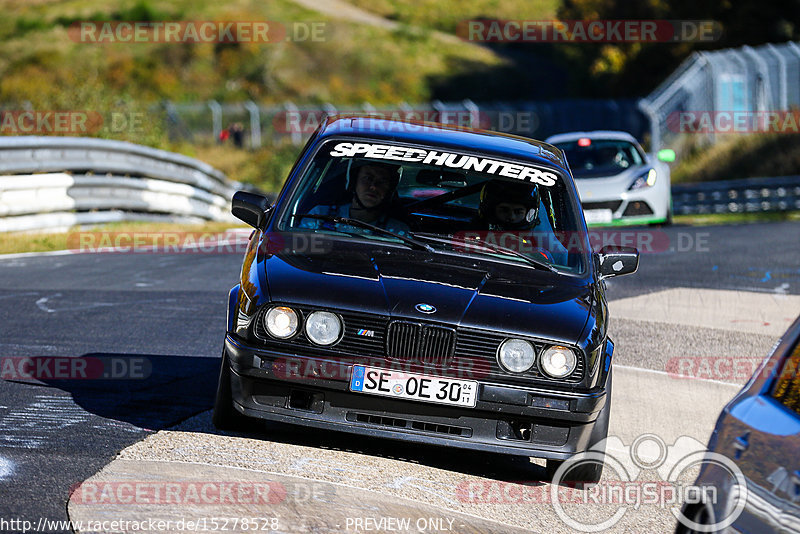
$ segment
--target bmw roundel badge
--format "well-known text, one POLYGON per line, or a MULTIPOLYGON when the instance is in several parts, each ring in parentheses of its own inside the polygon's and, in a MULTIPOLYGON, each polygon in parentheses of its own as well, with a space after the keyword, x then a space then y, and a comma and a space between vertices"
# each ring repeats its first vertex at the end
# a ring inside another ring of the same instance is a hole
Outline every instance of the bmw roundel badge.
POLYGON ((420 303, 415 306, 416 310, 422 313, 429 314, 435 313, 436 312, 436 308, 432 305, 424 303, 420 303))

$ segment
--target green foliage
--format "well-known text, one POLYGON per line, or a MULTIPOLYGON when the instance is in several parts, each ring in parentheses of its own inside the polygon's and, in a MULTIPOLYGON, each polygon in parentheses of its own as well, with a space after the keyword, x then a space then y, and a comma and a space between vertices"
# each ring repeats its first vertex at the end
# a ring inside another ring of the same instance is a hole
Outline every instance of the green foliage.
POLYGON ((800 28, 796 23, 800 18, 800 2, 781 0, 744 0, 740 1, 722 0, 652 0, 645 2, 617 0, 563 0, 557 16, 562 20, 612 20, 713 21, 721 25, 722 32, 717 40, 702 42, 610 43, 597 45, 590 43, 563 44, 558 47, 558 54, 570 63, 572 95, 577 96, 608 97, 641 96, 651 91, 693 51, 724 48, 800 39, 800 28))
POLYGON ((676 183, 684 182, 689 183, 756 177, 795 175, 800 167, 800 134, 754 134, 743 136, 735 135, 729 140, 724 140, 718 144, 707 148, 698 148, 686 157, 672 170, 672 181, 676 183))
POLYGON ((37 109, 51 108, 78 85, 99 93, 129 96, 148 103, 161 101, 194 102, 213 98, 222 102, 251 99, 263 104, 278 103, 290 99, 300 104, 330 101, 343 106, 369 101, 378 105, 431 98, 431 80, 445 78, 467 59, 485 70, 505 62, 493 52, 471 44, 433 38, 429 32, 403 27, 395 31, 354 23, 327 21, 317 13, 301 9, 289 0, 278 0, 266 3, 255 0, 244 0, 231 4, 177 0, 171 4, 157 4, 141 0, 108 5, 99 0, 86 0, 42 6, 31 4, 9 10, 5 21, 0 21, 0 103, 9 108, 30 104, 37 109), (73 22, 84 21, 211 20, 265 20, 291 27, 295 22, 322 23, 325 27, 322 40, 292 40, 273 43, 86 43, 75 38, 73 22))
POLYGON ((266 146, 256 150, 237 149, 231 145, 195 146, 179 145, 171 147, 175 151, 182 152, 206 162, 225 173, 231 179, 252 184, 265 192, 276 193, 281 189, 302 147, 288 143, 284 143, 277 146, 266 146))

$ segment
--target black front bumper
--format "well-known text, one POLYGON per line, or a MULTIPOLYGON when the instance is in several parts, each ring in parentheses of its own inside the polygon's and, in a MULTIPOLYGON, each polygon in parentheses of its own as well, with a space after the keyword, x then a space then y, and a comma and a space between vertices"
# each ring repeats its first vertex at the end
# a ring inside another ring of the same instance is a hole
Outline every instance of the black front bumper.
POLYGON ((224 343, 231 367, 232 399, 236 409, 247 416, 369 436, 507 454, 557 459, 566 459, 587 449, 595 420, 606 401, 605 389, 584 393, 565 392, 535 388, 512 387, 480 382, 476 408, 462 408, 349 392, 349 376, 289 378, 275 375, 273 363, 287 359, 286 354, 246 346, 229 334, 224 343))

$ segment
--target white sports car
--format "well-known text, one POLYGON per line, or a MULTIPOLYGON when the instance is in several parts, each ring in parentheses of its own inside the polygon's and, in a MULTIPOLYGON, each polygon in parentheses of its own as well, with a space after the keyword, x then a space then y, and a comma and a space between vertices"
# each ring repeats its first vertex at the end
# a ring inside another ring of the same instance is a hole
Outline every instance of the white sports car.
POLYGON ((674 161, 675 153, 668 149, 659 151, 657 155, 646 154, 634 137, 626 132, 616 131, 593 131, 589 132, 572 132, 551 136, 546 141, 564 151, 574 177, 588 225, 610 225, 671 223, 672 217, 670 185, 670 170, 666 162, 674 161))

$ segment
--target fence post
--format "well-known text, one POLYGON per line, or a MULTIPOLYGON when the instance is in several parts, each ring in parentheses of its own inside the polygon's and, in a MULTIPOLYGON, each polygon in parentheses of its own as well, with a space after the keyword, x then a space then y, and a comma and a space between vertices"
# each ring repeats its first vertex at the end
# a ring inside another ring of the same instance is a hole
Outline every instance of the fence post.
POLYGON ((212 115, 212 121, 213 137, 215 141, 219 141, 222 130, 222 109, 220 104, 215 100, 211 100, 207 102, 207 104, 211 111, 212 115))
POLYGON ((650 125, 650 132, 651 136, 650 143, 650 153, 657 153, 661 146, 661 137, 659 116, 651 103, 645 99, 640 99, 637 104, 639 108, 648 118, 650 125))
POLYGON ((774 106, 772 102, 771 85, 769 77, 769 70, 764 58, 759 55, 752 47, 746 45, 741 48, 745 55, 749 56, 759 67, 757 70, 756 80, 761 80, 761 87, 757 84, 755 84, 753 92, 754 108, 754 112, 758 112, 765 111, 774 106), (761 94, 758 93, 760 88, 761 94))
POLYGON ((767 48, 777 60, 779 67, 778 80, 779 78, 779 101, 778 105, 781 110, 787 110, 788 108, 787 68, 786 62, 784 58, 772 44, 767 44, 767 48))
MULTIPOLYGON (((787 45, 790 50, 795 53, 797 60, 794 65, 797 65, 797 62, 800 62, 800 47, 796 43, 792 42, 788 42, 787 45)), ((796 87, 795 84, 792 84, 792 87, 796 87)), ((787 95, 788 93, 788 83, 787 85, 787 95)), ((787 100, 787 110, 789 105, 787 100)), ((798 100, 800 100, 800 96, 798 96, 798 100)), ((797 105, 797 100, 794 104, 797 105)), ((800 68, 800 65, 797 67, 800 68)))
POLYGON ((469 112, 470 116, 470 127, 475 128, 480 128, 480 112, 479 108, 472 100, 467 98, 462 101, 464 108, 469 112))
MULTIPOLYGON (((302 132, 298 129, 293 129, 290 133, 292 143, 295 145, 301 144, 302 140, 302 132)), ((293 102, 289 101, 284 104, 287 114, 291 113, 296 114, 299 118, 299 109, 293 102)), ((287 124, 291 123, 287 119, 287 124)))
POLYGON ((251 100, 244 103, 244 106, 248 111, 250 115, 251 141, 251 148, 257 148, 261 147, 261 134, 260 115, 258 106, 251 100))
POLYGON ((320 118, 320 123, 324 122, 328 116, 332 116, 337 114, 338 112, 336 107, 329 103, 325 103, 322 105, 322 109, 325 114, 324 116, 320 118))

